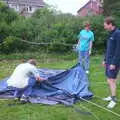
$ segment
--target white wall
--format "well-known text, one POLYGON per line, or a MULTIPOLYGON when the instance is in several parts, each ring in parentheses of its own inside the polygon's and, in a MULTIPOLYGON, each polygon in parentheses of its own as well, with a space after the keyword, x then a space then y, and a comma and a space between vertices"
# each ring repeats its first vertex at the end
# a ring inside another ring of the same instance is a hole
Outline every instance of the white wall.
POLYGON ((39 7, 31 6, 22 6, 13 4, 9 4, 9 7, 14 9, 16 9, 14 10, 18 12, 21 11, 22 8, 26 7, 27 8, 27 12, 32 14, 33 13, 38 9, 39 9, 39 7))

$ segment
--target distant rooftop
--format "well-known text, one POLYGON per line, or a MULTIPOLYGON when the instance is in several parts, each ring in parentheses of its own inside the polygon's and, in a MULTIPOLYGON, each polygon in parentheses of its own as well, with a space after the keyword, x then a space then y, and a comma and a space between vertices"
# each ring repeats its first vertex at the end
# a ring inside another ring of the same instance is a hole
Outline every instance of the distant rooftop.
POLYGON ((16 4, 21 4, 35 6, 44 6, 44 4, 43 0, 3 0, 9 3, 16 4))

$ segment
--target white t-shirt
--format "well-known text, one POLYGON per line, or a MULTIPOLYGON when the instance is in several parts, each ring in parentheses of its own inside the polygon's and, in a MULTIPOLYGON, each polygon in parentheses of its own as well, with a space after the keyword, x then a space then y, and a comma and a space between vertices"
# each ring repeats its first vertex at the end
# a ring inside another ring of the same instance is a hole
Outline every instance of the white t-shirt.
POLYGON ((40 75, 39 74, 37 68, 33 65, 29 63, 24 63, 19 65, 18 65, 10 77, 7 81, 8 86, 10 86, 18 88, 23 88, 27 86, 28 84, 29 78, 31 73, 32 74, 36 77, 40 75))

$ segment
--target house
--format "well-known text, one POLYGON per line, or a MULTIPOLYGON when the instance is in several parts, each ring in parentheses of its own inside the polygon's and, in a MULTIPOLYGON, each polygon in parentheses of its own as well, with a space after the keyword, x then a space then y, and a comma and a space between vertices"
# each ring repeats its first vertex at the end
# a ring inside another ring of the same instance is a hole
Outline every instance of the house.
POLYGON ((41 8, 45 6, 44 2, 42 1, 44 0, 5 0, 9 7, 15 9, 15 11, 19 12, 21 15, 28 16, 35 12, 36 10, 41 8))
POLYGON ((89 0, 86 4, 77 11, 78 16, 84 16, 82 17, 86 16, 99 15, 103 13, 103 10, 101 0, 89 0))

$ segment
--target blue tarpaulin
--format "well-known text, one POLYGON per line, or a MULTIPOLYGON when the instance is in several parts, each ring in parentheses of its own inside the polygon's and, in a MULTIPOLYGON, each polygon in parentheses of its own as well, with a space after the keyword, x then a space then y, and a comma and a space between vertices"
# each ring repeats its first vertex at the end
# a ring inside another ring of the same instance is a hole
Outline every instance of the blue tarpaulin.
MULTIPOLYGON (((92 97, 93 95, 93 93, 92 92, 88 90, 89 84, 88 78, 85 72, 81 66, 79 65, 81 64, 78 64, 67 70, 63 70, 47 69, 39 69, 39 72, 40 76, 46 78, 46 80, 38 83, 39 82, 36 82, 32 89, 32 92, 30 96, 29 101, 32 103, 37 103, 48 104, 52 105, 60 103, 67 104, 71 104, 75 103, 77 99, 81 97, 87 99, 92 97)), ((0 81, 0 98, 13 98, 13 95, 15 91, 14 89, 8 89, 6 81, 9 78, 6 78, 0 81)), ((35 80, 33 76, 31 76, 29 81, 35 81, 35 80)))

